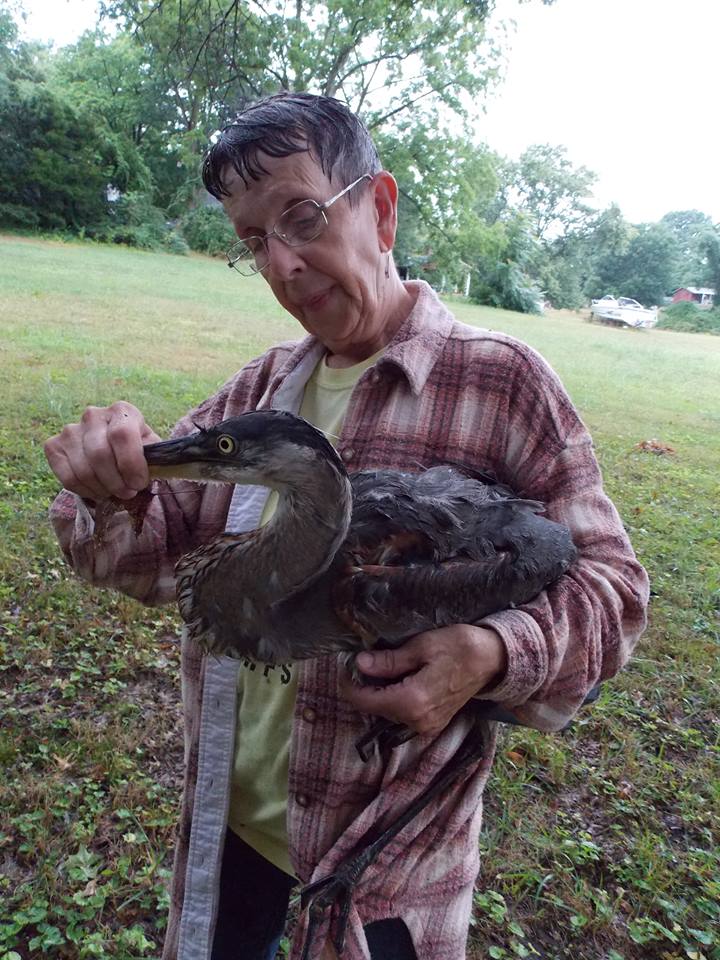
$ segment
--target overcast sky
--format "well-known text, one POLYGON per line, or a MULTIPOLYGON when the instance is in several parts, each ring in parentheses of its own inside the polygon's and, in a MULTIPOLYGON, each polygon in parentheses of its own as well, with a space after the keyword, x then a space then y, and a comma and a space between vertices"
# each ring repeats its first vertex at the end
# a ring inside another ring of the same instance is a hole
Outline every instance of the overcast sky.
POLYGON ((516 156, 530 143, 564 144, 572 161, 587 166, 600 176, 595 194, 599 205, 617 201, 626 217, 633 222, 656 220, 670 210, 698 208, 720 221, 720 183, 718 155, 717 101, 720 85, 720 2, 716 0, 558 0, 549 8, 534 0, 518 8, 516 0, 498 0, 498 12, 515 17, 518 31, 512 36, 505 80, 480 126, 483 137, 498 152, 516 156))
MULTIPOLYGON (((497 0, 497 17, 515 19, 518 28, 510 34, 505 81, 488 103, 486 115, 478 122, 478 136, 498 152, 515 158, 531 143, 563 144, 572 162, 587 166, 599 175, 594 201, 600 208, 615 200, 631 222, 654 221, 670 210, 697 208, 720 220, 719 143, 716 104, 720 82, 720 2, 716 0, 557 0, 550 8, 535 0, 519 5, 517 0, 497 0)), ((96 21, 96 0, 24 0, 28 18, 23 35, 61 44, 70 42, 96 21)))

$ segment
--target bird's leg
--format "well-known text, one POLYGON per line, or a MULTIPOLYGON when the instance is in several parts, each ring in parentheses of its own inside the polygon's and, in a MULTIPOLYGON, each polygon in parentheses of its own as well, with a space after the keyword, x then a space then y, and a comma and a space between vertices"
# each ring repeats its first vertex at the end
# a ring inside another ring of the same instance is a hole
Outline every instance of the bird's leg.
POLYGON ((372 839, 377 828, 371 828, 353 853, 337 866, 333 873, 306 886, 301 892, 301 908, 309 910, 309 920, 302 960, 308 960, 312 940, 327 908, 337 907, 337 914, 331 940, 339 956, 344 948, 346 929, 353 892, 365 871, 402 829, 416 817, 424 808, 458 779, 468 767, 482 758, 484 746, 481 728, 482 717, 478 715, 457 752, 436 775, 426 789, 397 817, 372 839))
MULTIPOLYGON (((377 744, 381 754, 406 742, 415 736, 414 732, 405 725, 383 718, 377 718, 365 733, 355 741, 355 747, 360 758, 364 763, 368 761, 372 752, 372 745, 377 744)), ((352 681, 358 685, 382 687, 400 681, 403 677, 395 677, 391 679, 373 677, 362 673, 357 666, 356 653, 342 654, 341 659, 350 674, 352 681)), ((384 649, 386 645, 382 639, 375 638, 371 646, 374 649, 384 649)))

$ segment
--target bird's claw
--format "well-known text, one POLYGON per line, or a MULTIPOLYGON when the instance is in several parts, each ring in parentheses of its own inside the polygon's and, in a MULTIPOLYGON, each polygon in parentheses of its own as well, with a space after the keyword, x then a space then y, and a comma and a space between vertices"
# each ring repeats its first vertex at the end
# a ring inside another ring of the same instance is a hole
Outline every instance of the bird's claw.
POLYGON ((403 724, 399 724, 392 721, 381 718, 374 722, 362 736, 355 741, 355 747, 362 762, 367 762, 372 754, 374 746, 376 743, 381 754, 393 749, 411 739, 416 733, 403 724))
POLYGON ((358 858, 354 858, 347 863, 340 865, 334 873, 306 886, 301 892, 301 909, 309 911, 309 919, 304 948, 301 960, 308 960, 317 929, 328 907, 333 908, 337 903, 338 909, 336 920, 331 919, 331 939, 336 952, 339 958, 344 948, 347 925, 351 903, 352 892, 360 874, 358 858))
POLYGON ((364 763, 368 762, 373 752, 374 747, 377 742, 377 736, 373 725, 365 734, 356 740, 355 745, 356 750, 362 762, 364 763))

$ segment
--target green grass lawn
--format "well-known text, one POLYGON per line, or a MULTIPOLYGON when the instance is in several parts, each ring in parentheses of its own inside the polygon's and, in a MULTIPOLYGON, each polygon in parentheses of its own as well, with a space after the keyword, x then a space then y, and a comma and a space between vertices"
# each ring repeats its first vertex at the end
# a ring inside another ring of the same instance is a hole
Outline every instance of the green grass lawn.
MULTIPOLYGON (((270 343, 300 335, 295 321, 283 315, 260 280, 241 280, 217 260, 0 236, 0 384, 3 400, 0 421, 0 762, 0 959, 159 956, 167 905, 166 890, 180 785, 182 740, 179 707, 177 619, 172 609, 150 609, 78 582, 64 565, 45 519, 56 486, 42 455, 42 442, 89 405, 124 398, 136 404, 160 433, 270 343)), ((526 729, 505 732, 486 800, 483 855, 469 957, 477 958, 579 958, 583 960, 720 960, 719 748, 720 560, 720 338, 662 331, 628 331, 590 324, 576 314, 530 317, 453 302, 458 319, 517 335, 538 349, 555 366, 593 434, 605 481, 653 583, 651 625, 631 664, 563 734, 548 737, 526 729), (637 446, 652 438, 674 451, 658 456, 637 446)))

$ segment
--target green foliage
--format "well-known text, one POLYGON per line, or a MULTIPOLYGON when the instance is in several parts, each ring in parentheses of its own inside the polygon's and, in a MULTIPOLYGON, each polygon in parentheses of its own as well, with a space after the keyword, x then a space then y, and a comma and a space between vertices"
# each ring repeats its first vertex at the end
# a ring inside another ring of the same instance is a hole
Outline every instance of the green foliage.
POLYGON ((10 10, 4 3, 0 3, 0 71, 6 71, 10 65, 13 49, 16 43, 18 35, 18 30, 10 10))
POLYGON ((525 150, 516 164, 510 163, 507 167, 509 178, 507 193, 514 199, 514 206, 520 210, 527 219, 535 236, 541 241, 549 241, 576 233, 587 225, 593 211, 583 200, 592 194, 592 187, 597 179, 596 174, 584 167, 575 167, 567 157, 565 147, 545 144, 531 146, 525 150))
POLYGON ((720 308, 716 307, 712 309, 701 308, 693 302, 685 301, 669 305, 660 311, 657 327, 662 329, 715 334, 720 335, 720 308))
POLYGON ((593 295, 600 296, 609 293, 636 299, 647 306, 661 304, 665 296, 672 292, 677 271, 678 255, 678 245, 675 237, 668 227, 662 224, 644 224, 635 228, 624 252, 609 249, 594 262, 593 295))
MULTIPOLYGON (((112 38, 98 28, 52 58, 43 81, 55 97, 70 103, 112 155, 112 169, 95 164, 99 179, 123 192, 151 193, 153 203, 175 219, 198 206, 204 192, 198 175, 200 159, 212 134, 239 108, 281 88, 312 91, 340 97, 365 117, 392 163, 397 162, 403 189, 419 211, 419 245, 438 244, 439 224, 453 236, 462 192, 450 164, 451 154, 463 148, 462 137, 448 150, 444 137, 445 119, 465 117, 465 104, 494 79, 497 50, 483 36, 489 3, 463 0, 429 0, 411 5, 405 0, 366 0, 359 17, 356 0, 307 1, 289 6, 280 1, 243 3, 218 0, 110 0, 103 4, 103 16, 119 28, 112 38)), ((4 220, 19 225, 94 227, 104 219, 99 212, 79 224, 62 215, 59 220, 8 208, 4 220)), ((10 198, 6 202, 23 208, 31 203, 10 198)), ((127 234, 131 242, 138 242, 138 231, 127 234)), ((408 246, 409 257, 419 253, 408 246)))
POLYGON ((204 205, 192 210, 182 218, 180 225, 181 232, 190 249, 213 256, 222 256, 237 239, 236 235, 223 209, 204 205))
POLYGON ((79 229, 103 221, 107 208, 106 187, 112 181, 117 159, 115 144, 104 139, 93 126, 90 118, 83 116, 72 103, 43 84, 8 80, 0 85, 0 208, 6 223, 51 228, 79 229))
POLYGON ((0 198, 0 224, 7 229, 26 229, 33 230, 38 226, 39 220, 37 213, 30 207, 10 202, 5 202, 0 198))
POLYGON ((190 248, 186 241, 180 233, 173 229, 164 235, 162 246, 167 252, 179 255, 185 255, 189 252, 190 248))
POLYGON ((121 35, 109 41, 102 32, 86 33, 74 47, 67 47, 60 51, 51 64, 48 82, 67 97, 87 115, 91 116, 105 138, 114 144, 117 160, 112 182, 115 189, 148 191, 152 184, 152 176, 143 151, 143 142, 148 125, 160 115, 162 100, 156 81, 144 71, 130 38, 121 35))
POLYGON ((308 0, 288 6, 280 0, 267 3, 211 0, 166 0, 160 5, 147 0, 109 0, 103 5, 108 16, 127 25, 173 95, 182 126, 189 131, 200 125, 206 135, 235 108, 278 89, 305 90, 343 98, 357 111, 365 112, 373 126, 429 96, 434 109, 443 103, 462 115, 460 93, 477 94, 487 82, 494 51, 484 40, 484 23, 490 4, 454 0, 428 0, 410 5, 406 0, 364 0, 360 17, 356 0, 335 0, 329 3, 308 0), (405 61, 413 56, 413 70, 405 70, 405 61))
POLYGON ((583 264, 580 281, 587 299, 600 298, 609 292, 608 285, 613 283, 612 265, 626 254, 635 229, 625 220, 619 207, 613 203, 608 208, 600 213, 595 220, 582 245, 581 255, 583 264))
POLYGON ((494 255, 499 248, 496 229, 480 215, 496 191, 495 157, 487 151, 469 144, 466 139, 439 134, 430 127, 408 122, 391 133, 379 133, 376 138, 383 163, 395 176, 399 189, 398 230, 394 252, 396 262, 413 276, 421 276, 446 288, 462 289, 472 264, 480 258, 494 255))
POLYGON ((586 252, 583 244, 593 220, 592 211, 586 202, 596 178, 594 173, 583 167, 574 167, 567 157, 565 147, 546 145, 531 145, 516 162, 493 157, 496 185, 494 193, 486 198, 479 214, 485 222, 511 223, 520 215, 533 244, 523 261, 524 282, 515 268, 499 268, 498 277, 504 276, 503 288, 514 288, 520 280, 526 291, 519 299, 501 296, 501 302, 519 309, 537 299, 539 290, 557 307, 578 308, 584 301, 582 289, 586 252))
POLYGON ((130 34, 122 32, 110 39, 100 31, 85 33, 74 46, 61 49, 53 63, 49 81, 57 88, 69 92, 75 102, 105 127, 107 134, 123 146, 125 166, 125 175, 121 183, 115 178, 115 186, 121 190, 153 190, 153 204, 168 207, 188 174, 179 162, 180 154, 173 134, 176 112, 159 75, 144 59, 144 51, 130 34))
POLYGON ((706 260, 705 275, 705 280, 716 292, 716 303, 720 293, 720 227, 716 228, 706 227, 698 238, 698 244, 706 260))
MULTIPOLYGON (((439 132, 442 114, 465 115, 462 94, 475 95, 494 77, 495 49, 484 40, 485 3, 468 3, 464 0, 431 0, 411 5, 405 0, 365 0, 359 17, 356 0, 335 0, 331 4, 310 0, 289 6, 280 0, 268 3, 213 0, 165 0, 160 4, 144 0, 110 0, 103 5, 106 16, 120 23, 124 38, 135 46, 133 51, 122 51, 122 57, 136 57, 139 101, 133 110, 145 122, 141 152, 154 177, 159 200, 175 216, 197 205, 203 192, 198 175, 199 160, 212 134, 239 109, 279 89, 305 90, 339 97, 364 116, 373 132, 392 131, 396 125, 439 132)), ((77 75, 83 77, 85 64, 106 60, 104 52, 85 48, 77 75)), ((426 220, 437 198, 431 188, 418 188, 426 220)))
POLYGON ((6 50, 0 61, 0 222, 14 227, 97 232, 109 215, 108 188, 124 191, 149 187, 149 175, 133 144, 107 122, 107 110, 98 108, 98 102, 81 96, 71 84, 59 82, 55 63, 43 61, 46 56, 25 43, 6 50))
POLYGON ((41 79, 48 54, 47 49, 37 43, 20 42, 17 23, 23 15, 20 0, 0 0, 0 80, 4 77, 10 80, 27 79, 41 79))
POLYGON ((703 238, 706 233, 713 230, 713 225, 710 217, 698 210, 672 211, 664 215, 660 222, 670 230, 676 238, 678 246, 678 259, 676 275, 674 283, 675 287, 694 285, 702 285, 708 281, 707 273, 706 254, 704 249, 703 238))
POLYGON ((110 205, 107 224, 92 234, 94 238, 106 242, 124 244, 128 246, 149 249, 158 249, 164 246, 172 252, 187 253, 187 247, 167 239, 171 234, 163 211, 153 206, 147 194, 130 192, 121 196, 110 205))
POLYGON ((476 261, 471 278, 470 297, 473 302, 525 313, 539 313, 544 296, 529 274, 533 259, 537 254, 537 244, 524 219, 520 217, 505 226, 504 247, 494 256, 476 261))
POLYGON ((163 243, 180 252, 180 235, 162 233, 157 210, 167 219, 184 221, 191 246, 219 252, 224 242, 207 223, 192 222, 205 197, 199 174, 200 159, 212 135, 240 108, 283 87, 338 96, 364 117, 400 187, 400 218, 395 256, 399 265, 447 289, 464 290, 466 277, 482 264, 473 281, 476 297, 525 309, 540 290, 558 307, 578 308, 585 298, 613 291, 654 303, 682 281, 720 285, 720 255, 709 218, 697 210, 668 213, 660 225, 630 228, 616 207, 594 217, 587 203, 596 176, 585 167, 572 165, 563 146, 533 145, 515 162, 494 156, 488 148, 473 142, 470 123, 475 103, 496 80, 500 49, 485 33, 490 0, 362 0, 300 0, 292 5, 280 0, 104 0, 98 27, 58 53, 20 42, 7 0, 0 0, 0 222, 12 228, 70 231, 146 247, 163 243), (148 223, 123 219, 107 200, 107 188, 148 199, 148 223), (535 242, 531 254, 520 258, 503 239, 521 216, 535 242))
POLYGON ((547 299, 558 309, 579 310, 585 303, 585 297, 581 288, 582 278, 582 268, 581 253, 574 253, 567 243, 561 253, 550 255, 541 266, 539 281, 547 299))
POLYGON ((494 263, 488 264, 486 270, 479 269, 477 276, 471 280, 470 297, 473 302, 529 314, 540 313, 540 305, 542 301, 541 291, 532 283, 519 265, 510 259, 494 263))

